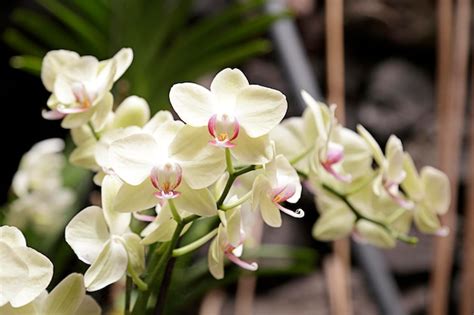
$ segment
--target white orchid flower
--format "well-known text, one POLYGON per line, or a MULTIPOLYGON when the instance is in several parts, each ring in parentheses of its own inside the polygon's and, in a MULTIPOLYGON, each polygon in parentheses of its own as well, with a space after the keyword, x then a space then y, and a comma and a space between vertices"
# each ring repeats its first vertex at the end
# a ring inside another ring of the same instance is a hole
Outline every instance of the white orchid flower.
POLYGON ((26 241, 20 230, 15 227, 7 226, 0 226, 0 233, 0 307, 8 303, 15 308, 28 304, 40 295, 50 283, 53 273, 53 265, 48 258, 35 250, 26 246, 26 241))
POLYGON ((413 202, 405 198, 399 188, 400 183, 405 179, 406 173, 403 168, 403 160, 404 153, 402 144, 399 138, 393 135, 390 136, 386 144, 385 152, 385 156, 376 141, 368 131, 362 126, 358 124, 357 130, 371 148, 373 152, 374 159, 380 167, 379 174, 375 179, 373 185, 374 192, 378 195, 385 193, 389 195, 393 200, 401 206, 407 209, 413 209, 413 202))
POLYGON ((170 146, 184 126, 181 122, 172 120, 171 116, 166 119, 154 121, 151 125, 146 125, 143 132, 128 136, 111 143, 108 152, 108 159, 113 170, 125 183, 119 193, 115 205, 116 211, 123 212, 139 211, 150 208, 169 199, 174 199, 178 209, 203 216, 215 215, 217 210, 214 198, 206 187, 210 186, 225 170, 225 160, 219 155, 215 154, 216 148, 211 147, 204 151, 198 156, 194 156, 192 160, 186 160, 181 153, 170 146))
POLYGON ((50 51, 43 60, 41 76, 46 89, 52 93, 47 104, 51 111, 43 111, 43 117, 47 119, 61 119, 67 115, 62 124, 63 128, 71 128, 78 127, 90 120, 96 130, 102 129, 112 108, 113 99, 110 93, 113 83, 119 79, 130 65, 134 55, 130 48, 123 48, 115 56, 107 60, 99 61, 93 56, 80 56, 75 52, 63 50, 50 51))
MULTIPOLYGON (((285 96, 276 90, 256 85, 249 85, 247 79, 240 70, 227 68, 218 73, 211 84, 210 90, 193 83, 187 83, 175 84, 170 91, 170 100, 173 108, 182 120, 189 125, 184 142, 187 138, 189 142, 197 141, 203 146, 210 144, 217 147, 230 148, 233 156, 242 163, 255 164, 262 164, 271 159, 271 146, 267 135, 283 118, 287 109, 287 104, 285 96)), ((196 145, 192 148, 200 151, 200 146, 196 145)))
POLYGON ((301 208, 293 211, 282 206, 281 203, 285 202, 296 203, 300 198, 302 189, 298 174, 288 161, 283 155, 278 155, 269 163, 265 167, 264 173, 257 176, 253 185, 252 200, 252 209, 260 211, 263 219, 267 224, 273 227, 280 227, 282 222, 280 212, 281 211, 295 218, 300 218, 304 216, 304 212, 301 208))
MULTIPOLYGON (((73 140, 77 147, 74 149, 69 158, 70 162, 75 165, 98 172, 94 178, 94 182, 99 185, 105 175, 113 173, 108 161, 108 148, 111 142, 135 133, 139 133, 150 118, 150 112, 148 104, 145 99, 135 96, 129 96, 118 107, 115 113, 110 112, 107 124, 101 132, 94 134, 90 127, 86 125, 71 129, 71 133, 73 140), (98 135, 101 139, 96 139, 98 135)), ((148 124, 152 124, 151 120, 148 124)))
POLYGON ((18 308, 14 308, 7 304, 0 308, 0 313, 4 315, 67 315, 101 315, 101 308, 93 298, 85 294, 84 280, 82 274, 74 273, 63 279, 48 295, 47 291, 43 291, 38 297, 28 304, 18 308))
POLYGON ((57 138, 52 138, 36 143, 22 158, 18 170, 14 176, 12 184, 13 192, 20 197, 26 195, 32 191, 47 190, 54 191, 62 186, 62 178, 61 173, 65 163, 65 159, 62 153, 64 146, 64 140, 57 138))
POLYGON ((254 271, 258 269, 258 264, 255 262, 250 263, 242 260, 240 257, 243 251, 243 243, 245 236, 241 224, 241 215, 239 207, 224 212, 220 211, 221 222, 219 226, 217 235, 211 243, 208 253, 208 265, 210 273, 217 279, 222 279, 224 276, 224 257, 226 257, 232 262, 242 268, 247 270, 254 271))
POLYGON ((449 179, 446 174, 435 168, 428 166, 422 168, 420 174, 417 171, 413 161, 409 154, 405 153, 403 159, 403 166, 406 173, 406 178, 401 184, 406 193, 414 203, 413 213, 414 221, 419 230, 425 233, 435 233, 441 236, 449 234, 449 228, 441 226, 438 216, 446 213, 449 209, 451 199, 450 184, 449 179))
POLYGON ((43 190, 33 191, 14 200, 9 206, 5 221, 8 225, 12 225, 21 228, 31 227, 38 233, 46 236, 51 235, 56 235, 63 229, 66 222, 67 212, 71 207, 75 200, 75 194, 70 188, 60 187, 53 191, 43 190))
POLYGON ((112 176, 106 176, 102 184, 102 208, 95 206, 87 207, 76 215, 68 224, 65 231, 65 237, 67 242, 72 248, 80 260, 91 265, 84 275, 85 285, 88 291, 95 291, 119 280, 127 271, 138 274, 144 272, 144 249, 140 242, 140 237, 130 231, 129 226, 132 214, 126 213, 117 213, 112 210, 113 203, 122 184, 120 180, 112 176))

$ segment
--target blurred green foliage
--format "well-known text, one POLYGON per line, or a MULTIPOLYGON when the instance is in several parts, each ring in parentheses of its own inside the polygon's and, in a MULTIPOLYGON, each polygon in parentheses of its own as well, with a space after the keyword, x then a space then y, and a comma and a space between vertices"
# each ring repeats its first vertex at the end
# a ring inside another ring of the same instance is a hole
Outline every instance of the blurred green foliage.
POLYGON ((232 5, 223 10, 201 18, 195 19, 193 8, 194 0, 90 0, 35 0, 39 7, 37 9, 20 7, 14 10, 11 16, 12 24, 3 34, 4 41, 22 55, 12 59, 12 66, 37 74, 40 70, 42 57, 49 50, 62 48, 96 56, 100 59, 109 58, 122 47, 131 47, 134 51, 134 62, 115 91, 119 97, 134 93, 148 100, 153 112, 168 107, 168 92, 173 83, 194 80, 203 75, 227 66, 236 65, 248 58, 266 53, 271 49, 269 41, 260 37, 273 22, 284 15, 278 15, 262 13, 263 0, 251 0, 232 5))

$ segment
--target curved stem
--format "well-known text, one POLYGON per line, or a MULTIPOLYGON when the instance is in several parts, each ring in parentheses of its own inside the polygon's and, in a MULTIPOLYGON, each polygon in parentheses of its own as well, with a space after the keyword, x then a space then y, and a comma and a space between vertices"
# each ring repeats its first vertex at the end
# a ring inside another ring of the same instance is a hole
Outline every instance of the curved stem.
POLYGON ((200 247, 206 243, 216 235, 217 235, 218 229, 219 228, 216 228, 210 232, 202 237, 191 243, 182 247, 173 250, 173 254, 172 252, 173 257, 176 257, 184 255, 193 251, 200 247))
POLYGON ((126 315, 130 315, 130 309, 131 295, 133 288, 133 284, 132 280, 128 275, 126 278, 126 284, 125 299, 124 314, 126 315))
MULTIPOLYGON (((162 284, 165 268, 166 268, 171 257, 173 249, 177 244, 182 231, 185 225, 199 218, 197 215, 191 215, 182 219, 178 224, 173 234, 171 241, 167 243, 163 243, 164 248, 160 258, 146 279, 146 283, 148 286, 148 290, 140 292, 133 309, 132 315, 141 315, 146 313, 147 304, 151 294, 157 292, 160 288, 160 283, 162 284)), ((157 254, 162 251, 162 246, 160 246, 160 251, 156 250, 153 255, 157 254)), ((154 261, 153 256, 151 261, 154 261)))
POLYGON ((233 172, 234 173, 230 174, 223 191, 218 201, 217 202, 217 208, 221 208, 222 205, 229 192, 232 185, 236 178, 239 176, 254 170, 258 168, 258 166, 252 165, 245 167, 233 172))
POLYGON ((148 290, 148 286, 147 283, 144 282, 130 265, 130 263, 127 267, 127 271, 130 276, 135 284, 139 289, 139 290, 144 291, 148 290))
POLYGON ((171 212, 174 220, 179 224, 182 220, 176 207, 174 203, 173 199, 168 199, 167 201, 170 207, 171 212))
POLYGON ((315 145, 312 145, 300 154, 296 156, 288 162, 293 165, 297 163, 301 160, 314 149, 315 145))
POLYGON ((231 153, 229 148, 225 148, 225 156, 226 160, 227 170, 230 175, 232 175, 234 172, 235 171, 233 166, 231 153))
POLYGON ((95 130, 95 129, 90 121, 87 124, 89 127, 93 135, 98 142, 100 140, 100 136, 95 130))
POLYGON ((220 209, 225 211, 228 210, 232 209, 239 206, 246 201, 252 196, 252 190, 248 192, 243 196, 237 200, 236 201, 221 205, 220 209))
POLYGON ((364 215, 359 211, 348 201, 346 197, 335 190, 331 187, 323 183, 322 187, 329 192, 336 196, 344 202, 355 215, 357 220, 363 219, 379 226, 386 230, 388 233, 398 240, 412 245, 418 243, 418 238, 400 233, 392 229, 384 223, 374 219, 368 217, 364 215))

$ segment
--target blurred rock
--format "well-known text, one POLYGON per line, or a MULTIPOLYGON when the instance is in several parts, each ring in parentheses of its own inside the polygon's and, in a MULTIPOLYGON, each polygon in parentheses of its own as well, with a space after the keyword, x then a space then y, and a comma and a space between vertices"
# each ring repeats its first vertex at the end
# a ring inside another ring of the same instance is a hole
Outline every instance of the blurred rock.
MULTIPOLYGON (((321 272, 317 272, 311 275, 293 280, 287 283, 269 291, 263 295, 258 295, 255 301, 254 315, 286 315, 290 314, 307 315, 312 315, 316 314, 320 315, 329 314, 327 291, 325 284, 325 280, 321 272)), ((357 271, 353 271, 351 279, 354 315, 368 315, 377 314, 376 309, 370 297, 361 274, 357 271)), ((223 315, 229 315, 233 314, 234 304, 235 300, 228 300, 224 308, 223 315)))
POLYGON ((378 65, 370 76, 369 83, 365 100, 361 104, 358 113, 358 121, 373 132, 378 139, 385 140, 393 133, 400 135, 407 132, 413 126, 421 124, 425 125, 431 123, 424 119, 433 108, 433 89, 429 79, 423 72, 413 65, 405 61, 396 59, 392 59, 384 62, 378 65))
POLYGON ((430 41, 434 38, 435 30, 435 3, 431 0, 382 0, 360 1, 345 1, 345 27, 351 29, 364 29, 364 37, 373 37, 382 38, 400 45, 419 45, 430 41))

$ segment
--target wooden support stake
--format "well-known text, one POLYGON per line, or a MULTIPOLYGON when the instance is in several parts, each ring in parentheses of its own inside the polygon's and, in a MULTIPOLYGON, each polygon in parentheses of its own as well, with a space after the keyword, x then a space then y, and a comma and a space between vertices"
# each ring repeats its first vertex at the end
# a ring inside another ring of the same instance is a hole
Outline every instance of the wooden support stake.
MULTIPOLYGON (((257 278, 255 274, 248 274, 239 278, 236 295, 235 306, 234 314, 243 315, 251 315, 255 314, 254 309, 255 292, 257 283, 257 278)), ((262 219, 256 215, 255 222, 252 232, 252 238, 254 242, 253 246, 257 247, 260 246, 263 234, 263 229, 264 227, 262 219)))
POLYGON ((464 231, 463 258, 463 262, 461 274, 461 292, 460 315, 470 315, 474 314, 474 56, 473 54, 472 63, 472 72, 471 79, 472 83, 471 92, 471 102, 470 129, 469 140, 470 138, 469 151, 469 166, 468 183, 466 201, 467 206, 465 210, 464 231))
MULTIPOLYGON (((454 45, 452 55, 452 68, 446 84, 447 95, 445 100, 439 98, 438 119, 438 134, 439 166, 449 177, 451 184, 452 201, 449 212, 442 217, 442 223, 450 229, 450 234, 446 237, 435 237, 434 261, 431 280, 431 301, 428 314, 435 315, 441 315, 448 314, 448 302, 453 260, 456 231, 458 183, 459 179, 459 168, 462 136, 466 98, 466 89, 469 43, 470 0, 458 0, 455 12, 454 45)), ((450 0, 439 0, 438 10, 445 6, 449 6, 450 0)), ((438 78, 438 88, 445 88, 439 85, 445 78, 438 78)), ((444 12, 439 12, 440 17, 444 12)))
MULTIPOLYGON (((341 124, 345 124, 345 106, 344 59, 344 27, 343 0, 326 0, 326 50, 327 66, 328 104, 337 104, 336 117, 341 124)), ((351 306, 350 277, 350 243, 348 239, 334 241, 333 249, 334 253, 325 264, 325 268, 331 313, 335 315, 346 315, 352 313, 351 306)))

